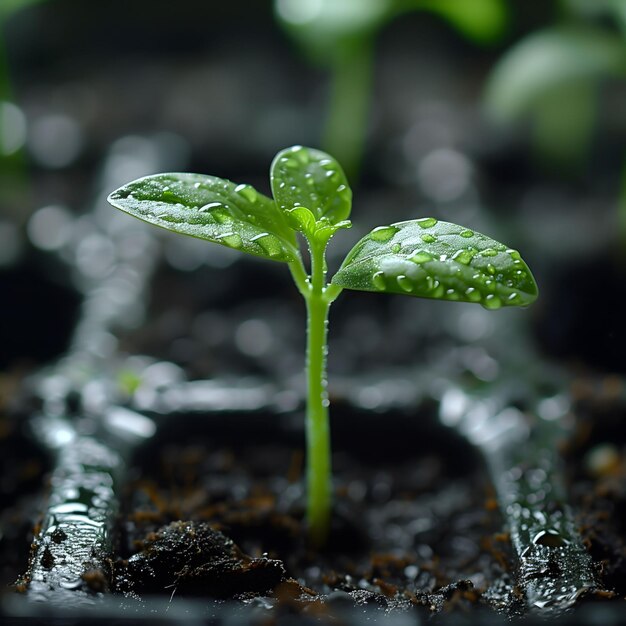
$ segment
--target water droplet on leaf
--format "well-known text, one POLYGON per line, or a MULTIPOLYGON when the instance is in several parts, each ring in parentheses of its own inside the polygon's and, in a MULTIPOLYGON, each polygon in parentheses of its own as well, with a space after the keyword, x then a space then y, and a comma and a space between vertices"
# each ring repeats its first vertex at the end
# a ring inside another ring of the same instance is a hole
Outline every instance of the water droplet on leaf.
POLYGON ((258 195, 255 189, 249 185, 245 184, 241 184, 234 188, 234 191, 250 202, 254 203, 258 200, 258 195))
POLYGON ((240 235, 236 233, 228 233, 218 237, 219 242, 224 244, 230 247, 238 249, 242 247, 243 243, 242 239, 240 235))
POLYGON ((280 255, 282 251, 282 247, 279 239, 275 236, 269 233, 262 233, 251 238, 251 241, 254 242, 262 248, 265 253, 272 257, 276 257, 280 255))
POLYGON ((375 287, 379 290, 385 290, 386 286, 384 275, 383 271, 377 271, 372 277, 372 281, 375 287))
POLYGON ((398 229, 392 226, 382 226, 374 229, 370 234, 370 239, 380 243, 384 243, 390 240, 396 233, 398 229))
POLYGON ((465 292, 467 299, 473 302, 477 302, 481 300, 482 296, 480 292, 476 289, 472 287, 469 287, 465 292))
POLYGON ((502 306, 502 302, 499 297, 493 294, 489 294, 482 302, 482 304, 485 308, 493 310, 498 309, 502 306))
POLYGON ((404 291, 408 293, 412 292, 413 288, 413 283, 407 276, 403 275, 399 275, 396 280, 400 288, 404 291))
POLYGON ((421 239, 426 243, 434 243, 437 239, 436 237, 430 234, 423 234, 425 235, 421 235, 421 239))
POLYGON ((219 202, 213 202, 202 206, 197 210, 200 212, 209 212, 218 207, 220 207, 223 205, 219 202))
POLYGON ((463 249, 457 251, 452 257, 452 259, 464 265, 468 265, 472 259, 475 254, 472 250, 467 249, 463 249))
POLYGON ((408 259, 417 264, 425 263, 432 260, 434 258, 428 253, 422 250, 415 252, 415 254, 408 259))
POLYGON ((437 224, 438 220, 434 218, 430 217, 426 217, 428 218, 423 218, 416 220, 418 225, 422 228, 425 229, 431 228, 435 226, 437 224))

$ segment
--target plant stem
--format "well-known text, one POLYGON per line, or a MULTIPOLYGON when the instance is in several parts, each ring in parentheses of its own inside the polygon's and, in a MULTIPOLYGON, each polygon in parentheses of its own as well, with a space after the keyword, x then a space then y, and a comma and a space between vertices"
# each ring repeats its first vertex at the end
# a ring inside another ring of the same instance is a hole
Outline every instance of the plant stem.
POLYGON ((311 271, 310 288, 305 298, 307 307, 307 355, 306 359, 307 379, 306 435, 307 457, 307 518, 310 539, 317 548, 325 543, 329 531, 332 499, 331 476, 331 457, 326 368, 327 344, 327 324, 330 302, 325 293, 325 267, 324 248, 314 244, 310 245, 311 261, 311 271))
POLYGON ((370 106, 372 73, 371 37, 369 34, 345 43, 339 47, 333 60, 329 112, 324 132, 323 145, 327 152, 334 155, 343 166, 349 177, 355 177, 360 167, 364 147, 370 106))

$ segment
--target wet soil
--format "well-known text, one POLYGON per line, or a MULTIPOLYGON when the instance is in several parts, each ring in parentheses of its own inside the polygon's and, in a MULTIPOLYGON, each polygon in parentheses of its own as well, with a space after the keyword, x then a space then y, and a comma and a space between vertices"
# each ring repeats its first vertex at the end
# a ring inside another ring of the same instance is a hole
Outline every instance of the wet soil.
POLYGON ((581 532, 590 553, 600 569, 605 588, 612 591, 617 599, 626 597, 626 434, 623 429, 626 416, 626 385, 621 377, 607 376, 592 382, 582 376, 573 384, 573 392, 578 396, 577 411, 577 434, 564 451, 568 462, 572 504, 578 512, 581 532))
POLYGON ((236 425, 209 436, 196 432, 178 435, 178 441, 146 450, 135 480, 128 486, 119 533, 119 557, 113 565, 113 590, 136 597, 164 594, 174 602, 183 597, 230 598, 248 603, 263 602, 305 612, 332 611, 335 606, 373 605, 383 610, 417 610, 425 614, 455 611, 465 612, 488 603, 484 596, 490 583, 510 573, 510 555, 493 492, 480 461, 470 447, 450 433, 432 426, 427 415, 342 416, 352 427, 341 426, 342 415, 337 416, 335 467, 336 510, 328 545, 319 551, 308 545, 304 517, 302 441, 298 429, 278 431, 269 422, 274 418, 260 415, 253 418, 231 417, 236 425), (418 419, 426 420, 421 429, 415 426, 418 419))
POLYGON ((41 519, 45 486, 45 477, 49 467, 49 461, 24 431, 24 423, 8 416, 6 412, 5 402, 8 394, 14 393, 19 376, 4 375, 0 379, 0 588, 5 590, 15 583, 18 575, 24 571, 28 559, 30 544, 36 531, 34 527, 41 519))

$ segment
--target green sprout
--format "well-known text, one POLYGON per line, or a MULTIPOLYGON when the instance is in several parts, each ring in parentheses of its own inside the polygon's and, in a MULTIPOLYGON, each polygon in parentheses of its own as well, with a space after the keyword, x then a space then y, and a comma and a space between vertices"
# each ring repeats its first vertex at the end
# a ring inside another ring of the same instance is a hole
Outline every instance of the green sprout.
POLYGON ((376 227, 355 245, 331 280, 327 276, 326 251, 328 242, 338 230, 350 227, 352 193, 343 170, 334 158, 316 149, 294 146, 278 153, 272 162, 270 176, 274 200, 258 192, 253 187, 206 175, 187 173, 166 173, 145 177, 127 184, 108 196, 111 204, 135 217, 168 230, 217 243, 258 256, 287 264, 297 288, 305 299, 307 311, 307 393, 306 416, 307 478, 307 520, 311 541, 318 546, 324 543, 329 530, 332 498, 331 479, 331 456, 326 369, 328 312, 330 305, 344 289, 401 294, 434 299, 479 303, 491 310, 510 305, 527 306, 537 298, 537 287, 531 272, 517 251, 469 229, 429 217, 376 227), (306 266, 298 240, 303 237, 308 247, 308 262, 306 266))

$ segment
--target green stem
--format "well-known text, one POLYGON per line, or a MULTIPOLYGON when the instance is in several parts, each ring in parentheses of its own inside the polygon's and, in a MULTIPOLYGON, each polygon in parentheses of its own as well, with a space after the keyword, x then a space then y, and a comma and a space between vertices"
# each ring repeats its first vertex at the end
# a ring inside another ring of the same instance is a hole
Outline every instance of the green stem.
POLYGON ((369 34, 345 43, 338 48, 332 66, 331 88, 329 110, 324 132, 323 143, 325 150, 335 156, 350 178, 356 176, 360 167, 365 141, 371 98, 370 94, 372 78, 372 45, 371 38, 369 34))
POLYGON ((296 285, 301 294, 306 298, 308 298, 310 287, 309 281, 300 256, 298 254, 297 259, 289 263, 289 269, 296 285))
POLYGON ((324 544, 329 533, 332 499, 331 470, 331 453, 326 370, 327 340, 327 326, 328 314, 331 301, 325 294, 325 267, 324 248, 314 244, 310 246, 311 258, 311 276, 308 294, 305 298, 307 307, 307 395, 306 422, 307 470, 307 519, 310 538, 313 544, 318 547, 324 544))

